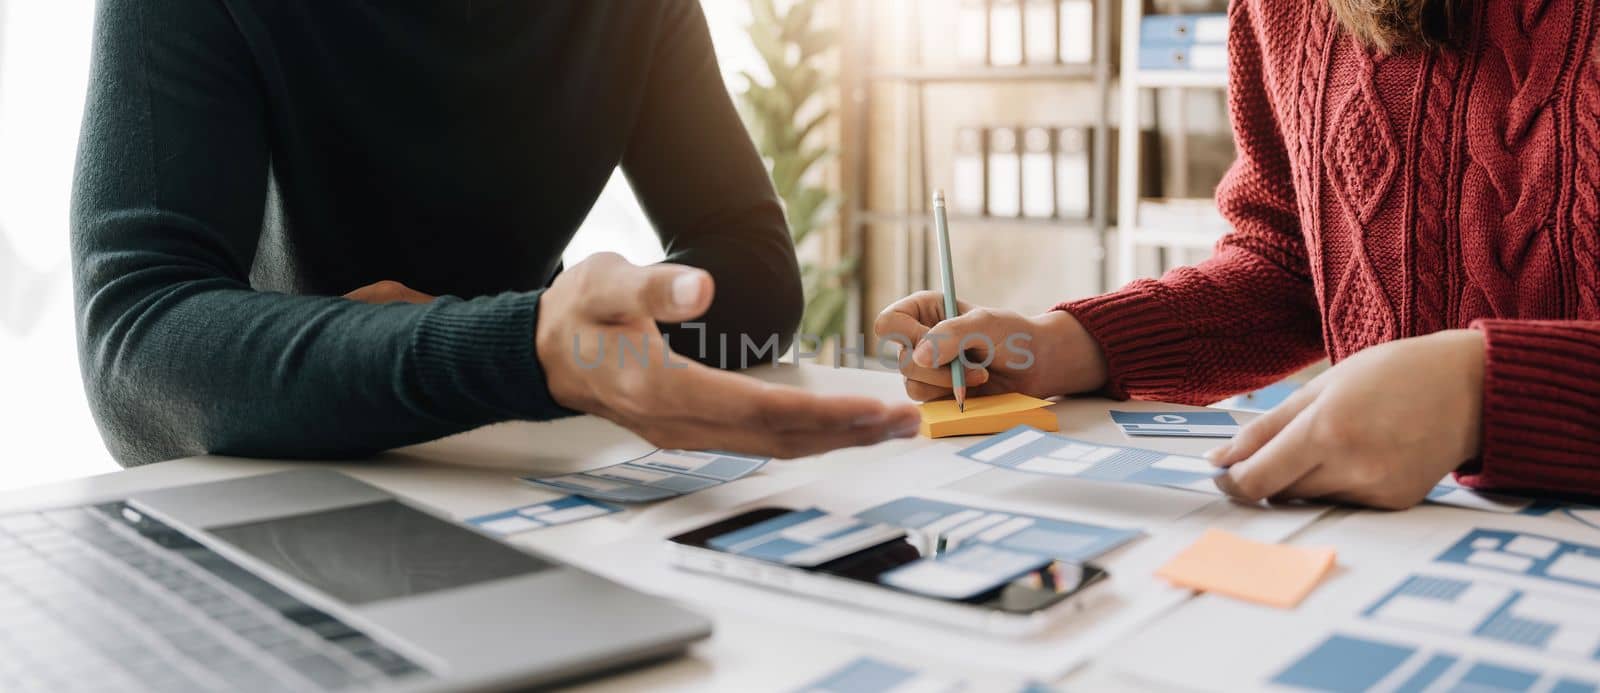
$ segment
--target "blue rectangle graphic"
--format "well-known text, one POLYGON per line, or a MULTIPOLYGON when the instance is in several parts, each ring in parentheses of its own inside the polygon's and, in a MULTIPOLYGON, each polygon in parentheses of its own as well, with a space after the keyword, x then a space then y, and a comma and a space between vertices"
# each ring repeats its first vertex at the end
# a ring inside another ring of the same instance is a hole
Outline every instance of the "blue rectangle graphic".
POLYGON ((1224 472, 1204 459, 1140 448, 1107 445, 1051 434, 1026 426, 1019 426, 960 451, 959 455, 984 464, 1025 472, 1080 479, 1162 486, 1217 493, 1210 481, 1224 472))

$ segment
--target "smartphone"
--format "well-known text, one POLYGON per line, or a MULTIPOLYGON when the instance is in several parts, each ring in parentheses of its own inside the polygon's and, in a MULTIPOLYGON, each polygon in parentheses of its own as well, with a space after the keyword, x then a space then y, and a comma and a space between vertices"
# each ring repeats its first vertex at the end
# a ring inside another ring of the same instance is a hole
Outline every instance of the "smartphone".
POLYGON ((799 568, 721 552, 708 545, 713 538, 789 513, 788 508, 759 508, 669 538, 674 564, 682 569, 721 576, 797 594, 998 635, 1021 636, 1038 632, 1066 615, 1087 608, 1092 602, 1092 587, 1105 581, 1109 573, 1094 565, 1054 561, 990 591, 965 600, 948 600, 902 590, 878 582, 881 574, 944 550, 944 543, 937 537, 922 537, 913 532, 809 568, 799 568))

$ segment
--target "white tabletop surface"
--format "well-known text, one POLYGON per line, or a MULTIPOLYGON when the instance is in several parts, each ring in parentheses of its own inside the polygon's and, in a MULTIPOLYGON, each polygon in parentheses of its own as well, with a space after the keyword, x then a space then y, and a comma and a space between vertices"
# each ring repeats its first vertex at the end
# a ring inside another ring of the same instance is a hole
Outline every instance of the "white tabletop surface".
MULTIPOLYGON (((543 501, 558 495, 516 481, 523 474, 546 475, 613 464, 652 449, 646 443, 610 423, 587 417, 555 422, 502 424, 360 461, 280 462, 207 456, 178 460, 58 484, 0 494, 0 512, 109 499, 142 489, 244 476, 310 464, 327 465, 458 519, 543 501)), ((862 655, 968 678, 981 690, 1024 680, 1006 667, 976 667, 917 648, 913 642, 886 642, 870 633, 845 633, 824 624, 805 625, 771 616, 766 610, 702 597, 687 599, 688 605, 715 620, 715 635, 680 658, 585 684, 581 690, 790 690, 862 655)), ((847 488, 886 501, 900 496, 922 483, 915 472, 887 483, 867 472, 918 451, 949 458, 951 442, 914 439, 770 464, 753 477, 673 500, 629 508, 628 512, 514 536, 514 542, 586 567, 609 546, 653 541, 776 495, 802 493, 808 488, 847 488), (871 479, 865 491, 851 486, 856 477, 871 479)), ((1194 503, 1195 494, 1167 489, 1112 501, 1056 494, 1041 476, 982 470, 946 487, 971 495, 993 496, 1049 511, 1104 502, 1105 510, 1135 517, 1147 506, 1156 517, 1165 501, 1194 503)), ((1224 500, 1202 510, 1153 521, 1178 532, 1167 544, 1143 540, 1147 547, 1111 562, 1112 573, 1144 573, 1206 526, 1248 527, 1264 538, 1284 541, 1305 525, 1277 523, 1264 511, 1230 509, 1224 500)), ((1215 442, 1185 439, 1153 439, 1130 442, 1108 419, 1106 409, 1176 409, 1174 405, 1075 398, 1055 405, 1064 436, 1198 454, 1215 442)), ((899 377, 888 373, 787 365, 751 371, 758 378, 801 385, 817 391, 864 394, 903 401, 899 377)), ((1092 666, 1074 668, 1072 683, 1109 682, 1111 675, 1092 666)), ((643 576, 661 568, 662 553, 642 550, 637 556, 643 576)), ((12 464, 48 464, 48 460, 12 460, 12 464)))

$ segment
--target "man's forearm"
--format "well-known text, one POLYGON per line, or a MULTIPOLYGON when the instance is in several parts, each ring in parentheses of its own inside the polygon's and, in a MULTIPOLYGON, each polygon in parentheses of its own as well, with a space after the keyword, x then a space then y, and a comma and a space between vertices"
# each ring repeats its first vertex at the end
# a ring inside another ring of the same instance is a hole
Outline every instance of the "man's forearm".
POLYGON ((114 282, 89 295, 80 308, 84 326, 82 352, 91 403, 115 456, 126 466, 200 453, 292 458, 357 456, 432 439, 509 418, 550 418, 568 413, 550 400, 531 346, 538 294, 511 294, 465 302, 448 298, 426 306, 396 304, 372 306, 336 298, 295 297, 230 288, 179 285, 143 291, 124 282, 114 282))

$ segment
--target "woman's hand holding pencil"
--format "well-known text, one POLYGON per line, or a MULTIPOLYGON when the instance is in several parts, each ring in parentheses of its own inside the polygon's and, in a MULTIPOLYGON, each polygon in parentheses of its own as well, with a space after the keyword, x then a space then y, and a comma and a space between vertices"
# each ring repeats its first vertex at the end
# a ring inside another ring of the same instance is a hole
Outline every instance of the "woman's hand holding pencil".
POLYGON ((966 344, 963 376, 970 396, 1016 392, 1040 398, 1093 391, 1104 387, 1107 364, 1098 344, 1071 314, 1057 310, 1031 318, 1022 314, 958 303, 959 317, 945 321, 943 294, 926 290, 907 297, 886 308, 875 320, 874 330, 879 339, 896 342, 907 348, 898 360, 908 396, 920 402, 953 397, 952 363, 959 362, 957 347, 966 344))
POLYGON ((874 330, 879 339, 898 343, 911 353, 901 353, 899 363, 909 397, 919 402, 952 397, 961 405, 968 394, 998 394, 1012 391, 1042 398, 1103 388, 1107 367, 1099 345, 1069 313, 1056 311, 1030 319, 1017 313, 969 306, 956 299, 951 245, 943 190, 936 190, 932 200, 943 290, 918 292, 886 308, 876 319, 874 330))

